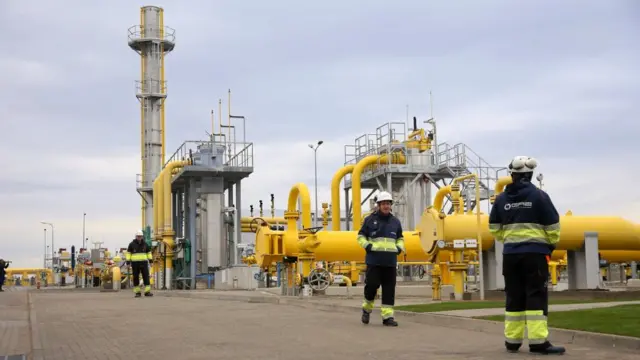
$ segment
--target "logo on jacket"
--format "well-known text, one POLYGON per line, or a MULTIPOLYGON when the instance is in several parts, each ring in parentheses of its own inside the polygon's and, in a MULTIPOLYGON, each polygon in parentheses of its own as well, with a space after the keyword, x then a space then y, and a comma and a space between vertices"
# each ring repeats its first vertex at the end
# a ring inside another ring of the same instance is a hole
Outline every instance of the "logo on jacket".
POLYGON ((506 203, 504 206, 504 210, 507 211, 511 210, 512 209, 528 209, 532 208, 532 202, 517 202, 513 203, 506 203))

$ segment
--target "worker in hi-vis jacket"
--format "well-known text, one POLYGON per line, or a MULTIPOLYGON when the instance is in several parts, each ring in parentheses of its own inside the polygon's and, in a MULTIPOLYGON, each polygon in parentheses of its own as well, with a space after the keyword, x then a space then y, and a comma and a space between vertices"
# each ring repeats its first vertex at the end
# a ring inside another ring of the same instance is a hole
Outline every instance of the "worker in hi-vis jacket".
POLYGON ((545 354, 564 354, 565 347, 553 346, 548 340, 548 327, 547 323, 548 305, 548 281, 549 277, 548 260, 560 238, 560 226, 559 215, 548 195, 531 183, 534 170, 538 164, 534 158, 523 156, 516 156, 508 166, 513 182, 506 187, 505 191, 497 196, 490 212, 489 229, 496 240, 503 243, 503 273, 505 284, 506 302, 504 328, 506 350, 510 352, 517 352, 523 343, 526 327, 530 352, 545 354))
POLYGON ((125 256, 126 264, 131 266, 133 274, 134 289, 135 297, 141 297, 140 279, 140 275, 142 275, 142 279, 145 287, 144 292, 144 296, 154 296, 151 292, 149 265, 152 260, 152 255, 151 250, 143 238, 143 231, 138 231, 135 236, 135 238, 129 245, 125 256))
POLYGON ((374 301, 378 288, 382 288, 382 300, 381 313, 384 326, 399 326, 394 317, 394 309, 396 278, 397 256, 405 250, 402 226, 398 218, 391 214, 391 207, 393 202, 392 195, 387 192, 381 192, 376 198, 378 209, 365 218, 357 238, 359 245, 366 250, 366 269, 364 293, 364 300, 361 319, 362 323, 369 324, 370 316, 374 306, 374 301))

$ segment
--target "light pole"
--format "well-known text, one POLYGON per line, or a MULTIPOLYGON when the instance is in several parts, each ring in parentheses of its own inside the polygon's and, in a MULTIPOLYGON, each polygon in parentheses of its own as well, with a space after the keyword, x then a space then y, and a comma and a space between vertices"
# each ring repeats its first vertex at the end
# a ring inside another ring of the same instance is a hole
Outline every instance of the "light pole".
POLYGON ((43 268, 46 269, 47 267, 47 263, 46 259, 47 253, 47 244, 46 246, 47 238, 47 230, 46 228, 42 229, 44 230, 44 259, 43 268))
POLYGON ((51 242, 52 260, 52 270, 54 267, 54 255, 55 251, 54 238, 54 226, 52 223, 41 221, 41 224, 50 226, 51 228, 51 235, 52 239, 51 242))
POLYGON ((318 178, 317 173, 317 150, 323 143, 322 139, 316 143, 316 145, 311 144, 307 145, 314 151, 314 171, 315 177, 314 175, 315 180, 314 184, 315 190, 315 205, 314 222, 313 220, 314 227, 317 226, 318 212, 318 187, 317 182, 318 178))
POLYGON ((85 235, 86 217, 87 213, 83 213, 83 220, 82 237, 82 248, 85 248, 85 235))

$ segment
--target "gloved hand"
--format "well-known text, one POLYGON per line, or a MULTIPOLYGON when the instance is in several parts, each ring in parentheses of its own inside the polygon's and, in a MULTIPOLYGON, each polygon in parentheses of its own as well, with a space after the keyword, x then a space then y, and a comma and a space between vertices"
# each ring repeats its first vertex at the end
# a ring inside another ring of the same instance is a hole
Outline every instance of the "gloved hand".
POLYGON ((368 244, 365 248, 365 249, 367 253, 371 251, 372 247, 372 244, 368 244))
POLYGON ((397 248, 397 255, 400 255, 402 253, 402 249, 398 247, 397 248))
POLYGON ((129 266, 131 265, 131 262, 130 261, 126 261, 126 265, 129 266))

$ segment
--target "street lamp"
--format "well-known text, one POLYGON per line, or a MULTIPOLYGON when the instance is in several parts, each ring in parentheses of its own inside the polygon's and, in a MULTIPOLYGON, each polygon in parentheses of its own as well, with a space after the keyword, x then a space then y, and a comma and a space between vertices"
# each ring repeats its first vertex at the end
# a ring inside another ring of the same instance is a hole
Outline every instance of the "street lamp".
POLYGON ((318 178, 317 173, 317 150, 323 143, 322 139, 316 143, 316 145, 311 144, 307 145, 314 151, 314 163, 315 185, 314 183, 315 191, 315 205, 314 226, 317 226, 318 212, 318 187, 317 182, 318 178))
POLYGON ((55 251, 54 238, 54 225, 51 223, 43 221, 41 221, 41 224, 50 226, 51 228, 51 235, 52 239, 51 242, 52 260, 52 270, 54 267, 54 255, 55 251))
POLYGON ((47 239, 47 229, 45 228, 43 229, 44 231, 44 267, 42 268, 46 269, 47 267, 47 263, 46 259, 47 253, 47 247, 46 243, 47 239))
POLYGON ((85 248, 85 235, 86 217, 87 213, 83 213, 83 220, 82 237, 82 248, 85 248))

